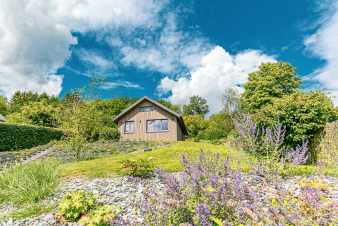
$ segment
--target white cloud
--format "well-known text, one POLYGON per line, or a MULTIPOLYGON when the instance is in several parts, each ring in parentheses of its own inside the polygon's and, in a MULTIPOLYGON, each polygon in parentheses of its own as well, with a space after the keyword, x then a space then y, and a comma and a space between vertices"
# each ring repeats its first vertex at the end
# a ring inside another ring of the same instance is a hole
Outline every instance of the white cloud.
MULTIPOLYGON (((158 13, 165 1, 147 0, 31 0, 1 0, 0 7, 0 94, 10 97, 16 90, 30 90, 38 92, 46 92, 54 95, 58 95, 62 88, 62 76, 55 75, 58 68, 62 67, 70 55, 70 46, 77 43, 76 38, 72 36, 72 31, 76 31, 83 32, 100 29, 109 29, 121 27, 124 29, 143 26, 148 28, 156 25, 157 21, 156 17, 158 13)), ((100 64, 107 63, 96 57, 95 61, 100 64)))
MULTIPOLYGON (((335 104, 338 104, 338 42, 338 1, 325 1, 326 6, 323 17, 320 20, 321 23, 316 33, 311 36, 306 38, 304 43, 311 52, 327 62, 324 66, 313 73, 313 79, 319 81, 324 89, 330 92, 334 96, 334 100, 335 104)), ((323 5, 320 6, 323 8, 323 5)))
POLYGON ((118 87, 129 88, 139 89, 143 89, 144 88, 139 85, 128 81, 118 81, 114 82, 106 82, 100 86, 101 89, 108 90, 113 89, 118 87))
POLYGON ((165 77, 161 82, 158 88, 160 92, 165 93, 171 92, 170 101, 177 104, 186 104, 190 96, 197 95, 207 99, 211 114, 222 109, 222 95, 226 88, 242 86, 247 80, 249 72, 257 70, 260 64, 264 62, 273 62, 275 61, 274 57, 266 55, 256 50, 249 50, 232 55, 227 52, 220 46, 216 46, 201 59, 199 66, 191 70, 189 77, 181 77, 175 80, 165 77))
POLYGON ((142 69, 145 69, 157 71, 164 73, 175 73, 181 69, 181 67, 186 67, 191 68, 196 66, 196 62, 199 62, 201 58, 206 52, 210 50, 210 44, 201 38, 195 37, 190 34, 179 31, 177 27, 177 22, 176 15, 172 13, 168 13, 159 36, 153 34, 149 34, 150 37, 146 37, 142 40, 138 40, 135 45, 128 45, 121 48, 122 56, 123 54, 122 62, 126 65, 132 65, 142 69))
POLYGON ((107 59, 99 54, 92 51, 84 50, 86 49, 82 49, 76 52, 76 53, 81 60, 89 64, 94 67, 94 70, 99 70, 99 72, 103 73, 108 70, 115 68, 116 68, 116 66, 112 60, 108 59, 107 59))

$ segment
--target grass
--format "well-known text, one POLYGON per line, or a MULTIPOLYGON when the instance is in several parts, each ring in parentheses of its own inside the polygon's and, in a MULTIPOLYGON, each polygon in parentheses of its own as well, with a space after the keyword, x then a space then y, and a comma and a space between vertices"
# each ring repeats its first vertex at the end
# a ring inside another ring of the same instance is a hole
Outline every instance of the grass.
POLYGON ((53 193, 57 185, 58 178, 57 175, 57 162, 49 160, 43 161, 37 161, 26 164, 15 165, 1 172, 0 173, 0 203, 12 203, 20 206, 37 203, 44 198, 53 193))
POLYGON ((164 147, 160 147, 148 152, 140 151, 122 154, 90 160, 70 163, 65 164, 60 167, 59 175, 62 177, 85 176, 90 178, 97 177, 102 177, 119 174, 118 173, 121 167, 121 161, 126 160, 148 159, 151 158, 155 166, 169 172, 174 172, 182 170, 181 160, 182 154, 186 154, 190 160, 196 159, 199 155, 200 149, 208 153, 218 153, 223 157, 228 157, 231 159, 231 163, 234 168, 239 168, 244 171, 248 171, 256 160, 255 158, 241 151, 232 149, 225 145, 218 145, 206 143, 200 143, 188 141, 183 141, 164 147))

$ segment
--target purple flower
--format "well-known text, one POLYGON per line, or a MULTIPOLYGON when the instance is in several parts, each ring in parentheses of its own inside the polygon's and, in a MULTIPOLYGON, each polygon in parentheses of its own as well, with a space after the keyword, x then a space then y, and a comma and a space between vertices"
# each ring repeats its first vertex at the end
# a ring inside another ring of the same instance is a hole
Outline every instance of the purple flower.
POLYGON ((196 207, 196 213, 199 219, 202 226, 210 226, 212 225, 210 221, 209 222, 210 211, 207 205, 202 203, 203 204, 198 204, 196 207))

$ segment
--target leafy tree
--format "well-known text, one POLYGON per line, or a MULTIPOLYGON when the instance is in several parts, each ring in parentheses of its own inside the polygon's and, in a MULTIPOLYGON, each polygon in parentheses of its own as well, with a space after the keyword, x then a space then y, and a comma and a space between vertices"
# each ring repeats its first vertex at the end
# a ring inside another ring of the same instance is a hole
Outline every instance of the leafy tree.
POLYGON ((18 112, 21 108, 22 107, 26 105, 29 105, 36 102, 44 102, 48 104, 55 104, 60 102, 58 98, 53 96, 49 96, 45 93, 40 94, 29 91, 27 92, 23 92, 17 91, 13 96, 10 101, 10 108, 11 112, 18 112))
POLYGON ((186 115, 184 116, 184 120, 188 133, 189 137, 193 138, 193 139, 197 140, 201 139, 203 135, 203 131, 208 127, 208 121, 204 119, 204 117, 198 114, 194 114, 196 115, 186 115))
POLYGON ((175 105, 173 104, 169 101, 164 99, 161 99, 157 101, 166 107, 174 111, 174 112, 181 113, 181 109, 179 105, 175 105))
POLYGON ((238 92, 237 90, 232 88, 229 88, 225 90, 223 97, 224 111, 228 113, 228 114, 232 114, 238 110, 239 100, 240 97, 238 92))
POLYGON ((208 119, 207 122, 208 126, 202 131, 202 135, 203 139, 210 140, 217 140, 222 139, 227 137, 229 133, 233 130, 233 124, 231 116, 227 113, 225 112, 222 112, 211 115, 208 119))
POLYGON ((7 99, 5 97, 1 96, 0 97, 0 113, 1 115, 5 115, 7 114, 9 109, 8 110, 8 106, 7 99))
POLYGON ((52 105, 45 102, 37 102, 26 105, 25 105, 20 108, 20 111, 12 113, 7 116, 7 121, 11 123, 20 124, 27 124, 40 126, 51 127, 58 127, 59 125, 59 120, 58 116, 60 109, 61 108, 57 105, 52 105))
POLYGON ((260 66, 258 71, 252 72, 249 76, 248 82, 244 86, 245 90, 241 97, 241 106, 246 112, 251 113, 257 113, 261 109, 266 106, 272 104, 276 98, 280 98, 286 95, 290 95, 298 90, 300 83, 300 79, 297 77, 295 68, 289 64, 284 62, 278 62, 276 63, 264 63, 260 66))
POLYGON ((206 99, 203 98, 199 96, 192 96, 191 95, 189 104, 185 105, 183 105, 183 113, 186 115, 200 115, 205 116, 209 111, 209 107, 208 107, 206 99))
POLYGON ((315 160, 316 139, 318 135, 320 135, 324 128, 327 122, 336 119, 336 114, 331 101, 326 95, 321 92, 317 91, 315 92, 310 92, 306 93, 302 92, 296 92, 290 95, 275 100, 274 104, 270 105, 265 108, 258 114, 256 114, 256 120, 262 124, 269 126, 280 124, 284 126, 286 130, 285 144, 290 147, 294 147, 307 138, 310 142, 310 148, 313 155, 311 157, 315 160))

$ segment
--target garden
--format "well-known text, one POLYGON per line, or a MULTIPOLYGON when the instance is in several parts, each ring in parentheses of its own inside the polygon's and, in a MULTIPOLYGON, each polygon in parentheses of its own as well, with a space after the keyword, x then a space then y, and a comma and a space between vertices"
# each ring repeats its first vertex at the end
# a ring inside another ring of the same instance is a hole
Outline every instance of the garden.
POLYGON ((287 62, 261 64, 259 70, 250 74, 243 93, 239 94, 236 90, 225 90, 223 101, 224 110, 210 115, 206 100, 198 96, 192 96, 188 104, 181 106, 174 105, 166 100, 159 100, 163 105, 182 114, 189 134, 185 141, 171 142, 119 141, 119 133, 111 119, 136 100, 128 98, 121 98, 106 100, 84 96, 80 90, 66 95, 63 99, 27 92, 17 92, 10 101, 0 97, 0 112, 8 120, 0 125, 0 225, 152 225, 224 226, 229 225, 338 225, 338 165, 338 111, 324 93, 317 91, 302 91, 295 69, 287 62))

